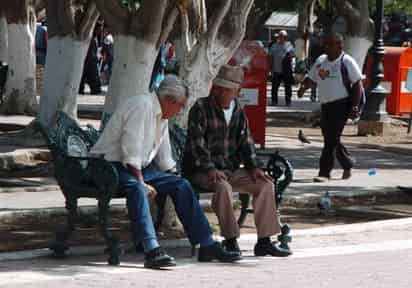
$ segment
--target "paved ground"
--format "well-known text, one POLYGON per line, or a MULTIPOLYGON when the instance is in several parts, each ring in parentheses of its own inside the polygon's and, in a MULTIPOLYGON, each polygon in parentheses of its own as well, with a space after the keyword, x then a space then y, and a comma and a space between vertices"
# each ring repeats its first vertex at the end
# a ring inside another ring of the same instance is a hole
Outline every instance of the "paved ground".
POLYGON ((410 269, 412 265, 412 218, 408 219, 366 223, 300 231, 296 231, 293 241, 294 255, 288 258, 257 258, 252 256, 252 250, 255 240, 254 235, 242 235, 240 242, 245 257, 241 262, 233 265, 223 264, 202 264, 189 257, 189 249, 169 249, 169 253, 177 257, 178 267, 165 271, 155 271, 143 269, 141 255, 126 254, 123 258, 120 267, 110 267, 105 264, 105 257, 90 251, 87 255, 72 257, 62 260, 43 258, 28 260, 0 262, 0 287, 53 287, 58 286, 63 288, 86 287, 245 287, 344 287, 359 288, 372 287, 376 288, 409 287, 412 280, 410 269))

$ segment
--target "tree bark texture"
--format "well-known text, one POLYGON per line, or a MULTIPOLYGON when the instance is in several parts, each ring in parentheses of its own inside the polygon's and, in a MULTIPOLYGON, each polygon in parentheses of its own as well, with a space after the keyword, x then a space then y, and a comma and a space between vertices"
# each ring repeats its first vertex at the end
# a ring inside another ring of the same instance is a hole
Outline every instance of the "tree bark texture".
POLYGON ((253 4, 254 0, 232 0, 212 1, 206 1, 207 8, 208 22, 207 30, 199 35, 191 49, 186 51, 181 68, 179 73, 189 87, 189 102, 184 112, 177 120, 180 126, 186 127, 188 112, 197 99, 208 96, 213 81, 222 65, 226 64, 231 58, 244 37, 246 29, 247 18, 253 4))
POLYGON ((9 66, 9 71, 6 84, 5 92, 3 96, 3 102, 0 107, 0 112, 8 114, 32 114, 34 111, 34 106, 36 102, 35 84, 35 62, 34 39, 35 15, 33 2, 28 0, 18 0, 3 2, 0 10, 0 14, 5 15, 5 19, 0 20, 3 32, 1 36, 4 42, 0 49, 3 58, 2 60, 7 62, 9 66), (7 32, 5 32, 5 26, 7 26, 7 32))
POLYGON ((99 14, 93 1, 88 1, 80 4, 75 1, 69 0, 47 0, 46 11, 48 22, 48 47, 45 71, 40 101, 40 111, 38 117, 40 121, 43 125, 50 125, 52 121, 56 111, 61 110, 65 112, 73 118, 77 118, 77 97, 85 59, 93 30, 99 14))
POLYGON ((130 97, 145 93, 149 93, 149 85, 153 68, 160 46, 165 42, 169 35, 178 16, 178 4, 181 7, 187 7, 185 1, 164 0, 154 1, 145 1, 136 9, 128 9, 121 6, 117 0, 96 0, 97 6, 103 17, 110 27, 114 35, 114 53, 113 70, 111 79, 105 101, 104 109, 105 115, 110 115, 116 108, 121 103, 130 97))
POLYGON ((346 24, 345 51, 353 57, 361 68, 362 68, 368 50, 372 44, 374 31, 373 22, 370 18, 369 9, 369 0, 334 0, 336 7, 336 11, 338 15, 344 17, 346 24))
POLYGON ((0 10, 0 61, 8 62, 8 37, 7 20, 5 14, 3 14, 0 10))
POLYGON ((296 55, 297 61, 305 60, 308 56, 309 48, 309 37, 310 33, 313 33, 313 25, 314 7, 317 0, 304 0, 299 3, 299 7, 298 12, 299 12, 298 21, 297 34, 297 38, 295 42, 296 48, 296 55))

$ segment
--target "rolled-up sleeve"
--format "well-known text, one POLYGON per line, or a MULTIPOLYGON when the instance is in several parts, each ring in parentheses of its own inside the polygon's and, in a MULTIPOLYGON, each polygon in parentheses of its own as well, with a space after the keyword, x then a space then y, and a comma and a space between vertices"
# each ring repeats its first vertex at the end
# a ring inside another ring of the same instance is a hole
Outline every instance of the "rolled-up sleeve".
POLYGON ((146 119, 148 115, 147 109, 141 105, 135 105, 124 113, 123 117, 122 130, 121 144, 123 165, 130 164, 141 171, 142 167, 142 162, 144 158, 144 151, 143 147, 144 143, 144 135, 146 119))

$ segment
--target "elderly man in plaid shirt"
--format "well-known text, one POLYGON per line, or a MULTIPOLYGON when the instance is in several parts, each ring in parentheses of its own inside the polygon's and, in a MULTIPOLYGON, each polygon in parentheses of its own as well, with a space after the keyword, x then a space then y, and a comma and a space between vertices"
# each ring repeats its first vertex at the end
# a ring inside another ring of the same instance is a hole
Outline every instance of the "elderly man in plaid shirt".
POLYGON ((280 225, 276 210, 273 180, 258 167, 253 140, 248 125, 246 115, 236 98, 239 93, 241 84, 244 76, 242 68, 228 65, 224 65, 213 82, 213 86, 209 97, 198 100, 192 108, 189 115, 188 132, 185 150, 183 168, 185 176, 191 180, 194 185, 214 193, 212 202, 212 206, 218 218, 222 234, 225 239, 224 243, 226 250, 241 254, 237 241, 240 233, 233 209, 233 200, 232 191, 251 194, 253 198, 254 214, 258 237, 254 250, 255 256, 288 256, 291 252, 281 248, 272 243, 270 237, 280 232, 280 225), (242 163, 245 168, 240 168, 242 163))

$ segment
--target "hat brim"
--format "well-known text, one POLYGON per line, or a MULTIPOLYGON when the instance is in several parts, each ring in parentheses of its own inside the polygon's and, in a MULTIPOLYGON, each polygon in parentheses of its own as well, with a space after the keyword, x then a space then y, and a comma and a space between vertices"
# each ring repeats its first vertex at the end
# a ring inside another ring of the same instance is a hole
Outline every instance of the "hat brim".
POLYGON ((214 79, 213 82, 214 85, 230 89, 237 89, 241 87, 241 84, 236 82, 224 79, 218 77, 214 79))

